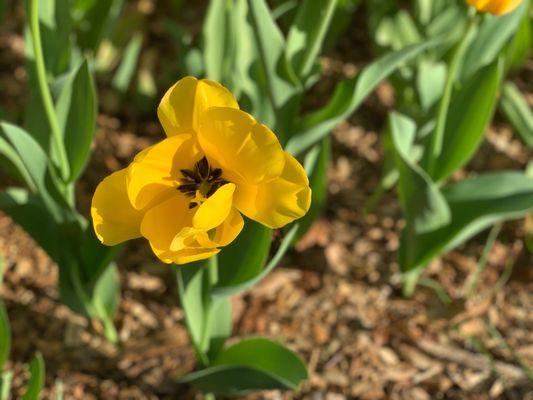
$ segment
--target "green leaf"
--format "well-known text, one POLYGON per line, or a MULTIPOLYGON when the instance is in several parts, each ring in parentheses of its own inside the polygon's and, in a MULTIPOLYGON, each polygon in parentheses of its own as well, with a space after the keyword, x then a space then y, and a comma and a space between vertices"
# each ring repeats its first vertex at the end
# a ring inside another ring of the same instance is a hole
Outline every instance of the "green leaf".
POLYGON ((523 68, 533 47, 533 28, 531 18, 528 12, 524 12, 519 26, 511 43, 509 43, 506 56, 507 60, 506 60, 511 69, 516 70, 523 68))
POLYGON ((503 16, 493 16, 487 14, 474 39, 468 47, 464 56, 461 74, 461 81, 466 80, 478 70, 483 67, 493 63, 498 56, 501 50, 518 28, 523 14, 528 10, 528 1, 523 1, 521 5, 511 13, 503 16))
POLYGON ((57 262, 59 258, 59 227, 47 211, 45 206, 41 200, 36 196, 21 188, 8 188, 0 193, 0 208, 7 214, 31 236, 46 252, 51 258, 57 262))
POLYGON ((204 56, 204 60, 207 77, 216 81, 223 82, 223 79, 228 77, 227 73, 228 66, 235 58, 235 46, 231 21, 232 16, 236 2, 224 0, 211 0, 209 5, 203 26, 204 56))
POLYGON ((396 113, 392 113, 389 118, 389 132, 395 152, 395 160, 399 175, 399 194, 402 207, 406 216, 408 229, 413 232, 418 233, 430 232, 448 223, 450 219, 450 211, 444 198, 437 187, 430 179, 420 166, 414 163, 410 157, 412 144, 416 134, 416 125, 411 119, 396 113))
POLYGON ((417 28, 415 23, 409 13, 404 10, 400 10, 391 17, 385 17, 381 22, 376 31, 376 41, 380 46, 392 48, 394 50, 398 50, 421 41, 421 36, 417 28))
POLYGON ((82 48, 96 51, 101 41, 109 31, 113 24, 119 16, 123 6, 124 0, 76 0, 74 5, 69 6, 78 17, 77 24, 78 25, 77 38, 79 43, 82 48))
POLYGON ((45 367, 43 358, 41 354, 37 353, 31 363, 29 368, 30 374, 30 379, 27 385, 26 392, 22 398, 22 400, 38 400, 44 387, 45 379, 45 367))
MULTIPOLYGON (((72 25, 70 14, 70 9, 69 0, 50 0, 39 2, 39 25, 41 36, 46 69, 50 76, 56 77, 67 71, 69 67, 71 54, 73 50, 71 45, 70 36, 72 25)), ((25 52, 30 63, 34 60, 32 39, 27 28, 25 31, 25 52)), ((30 72, 30 83, 33 75, 33 67, 30 72)))
POLYGON ((11 330, 9 321, 6 309, 4 303, 0 298, 0 372, 9 358, 11 347, 11 330))
POLYGON ((451 222, 437 230, 417 235, 409 239, 404 230, 401 240, 399 256, 399 261, 402 271, 410 271, 424 266, 435 257, 460 245, 473 236, 497 222, 512 219, 520 218, 533 210, 533 179, 518 171, 507 171, 485 174, 477 177, 468 179, 444 189, 443 194, 451 210, 451 222))
POLYGON ((246 219, 243 230, 234 242, 228 246, 218 255, 219 271, 218 282, 214 289, 215 295, 222 288, 227 288, 239 285, 252 279, 256 276, 261 273, 268 257, 272 239, 272 230, 254 221, 246 219))
POLYGON ((205 359, 206 355, 206 349, 201 348, 202 339, 205 328, 205 318, 207 311, 206 296, 209 296, 206 292, 205 276, 207 265, 207 261, 200 261, 181 266, 176 266, 175 269, 181 306, 185 312, 185 319, 191 339, 197 351, 198 358, 205 359))
POLYGON ((440 39, 435 39, 407 47, 401 50, 387 54, 368 65, 358 76, 341 82, 336 87, 333 95, 325 107, 305 117, 296 132, 287 143, 286 150, 293 154, 299 154, 319 141, 329 134, 334 127, 353 113, 373 90, 396 69, 425 50, 441 45, 444 41, 440 39))
POLYGON ((40 195, 46 207, 57 221, 64 219, 65 215, 64 203, 55 186, 50 175, 48 167, 48 160, 46 155, 35 139, 24 130, 14 125, 4 122, 0 122, 0 146, 7 148, 6 143, 10 145, 13 152, 17 154, 19 161, 17 164, 23 177, 27 180, 28 187, 40 195))
POLYGON ((269 8, 265 0, 248 0, 249 12, 251 24, 254 33, 255 43, 255 48, 257 49, 266 80, 266 92, 274 108, 280 110, 299 90, 299 82, 286 58, 285 49, 285 40, 270 12, 269 8))
POLYGON ((288 36, 286 46, 286 51, 288 59, 292 65, 296 75, 300 80, 305 82, 309 76, 320 52, 337 4, 337 0, 318 1, 314 0, 304 0, 298 7, 298 11, 294 22, 291 26, 288 36))
POLYGON ((7 371, 0 373, 0 400, 9 400, 11 391, 11 386, 13 378, 13 371, 7 371))
POLYGON ((445 63, 441 62, 421 61, 418 66, 418 72, 416 81, 416 85, 422 108, 427 111, 440 99, 443 93, 446 80, 447 69, 445 63))
POLYGON ((20 170, 20 174, 24 177, 28 186, 34 190, 42 191, 45 186, 45 177, 48 167, 48 163, 46 155, 36 141, 24 130, 15 125, 5 122, 0 122, 0 146, 2 153, 15 163, 20 170))
POLYGON ((113 324, 113 318, 120 302, 120 283, 118 270, 116 264, 113 262, 105 266, 107 267, 98 275, 94 281, 92 290, 90 292, 95 312, 93 316, 99 319, 104 323, 105 335, 107 339, 114 343, 119 339, 113 324))
POLYGON ((137 67, 142 44, 142 33, 135 33, 127 45, 122 56, 122 60, 113 78, 112 83, 113 87, 122 93, 127 92, 137 67))
POLYGON ((302 380, 308 379, 305 365, 301 359, 291 351, 276 343, 266 339, 255 338, 241 341, 224 350, 209 368, 190 374, 180 379, 180 383, 189 383, 206 393, 213 393, 219 395, 234 396, 241 395, 258 390, 281 389, 296 389, 302 380))
POLYGON ((504 113, 508 120, 527 145, 528 147, 533 148, 533 114, 527 102, 520 92, 516 85, 511 82, 507 82, 503 87, 502 96, 500 105, 504 113))
POLYGON ((299 229, 297 236, 298 239, 304 235, 315 220, 324 209, 328 196, 327 171, 331 158, 331 137, 325 137, 321 143, 314 146, 308 153, 305 158, 304 165, 309 178, 310 186, 312 190, 312 197, 310 209, 304 217, 298 221, 299 229))
POLYGON ((207 355, 210 360, 215 359, 223 348, 226 341, 231 335, 233 327, 232 314, 232 305, 230 296, 224 298, 216 299, 212 304, 210 330, 209 335, 209 350, 207 355))
POLYGON ((452 97, 447 115, 441 152, 434 165, 433 176, 435 181, 439 181, 448 177, 468 162, 479 146, 483 138, 485 130, 493 115, 496 103, 497 93, 500 86, 503 70, 503 64, 500 60, 480 70, 463 85, 452 97))
POLYGON ((86 59, 79 67, 72 72, 62 86, 61 92, 57 101, 56 110, 59 125, 63 136, 71 173, 68 181, 73 182, 77 180, 83 171, 90 154, 90 149, 93 139, 95 130, 97 109, 95 89, 93 79, 86 59))
MULTIPOLYGON (((261 247, 255 255, 253 248, 253 236, 247 237, 251 242, 250 247, 245 251, 241 253, 241 257, 248 256, 248 260, 255 258, 253 265, 240 262, 232 264, 240 269, 237 271, 229 270, 233 267, 227 256, 224 264, 220 263, 219 276, 219 281, 216 286, 212 289, 213 296, 227 296, 239 293, 247 290, 260 281, 274 269, 288 249, 296 236, 298 229, 297 223, 287 232, 280 245, 277 251, 263 269, 264 260, 268 254, 268 250, 270 247, 270 239, 266 247, 266 240, 264 240, 261 247), (262 253, 266 248, 266 253, 263 259, 262 253), (224 280, 220 279, 224 276, 224 280)), ((221 254, 221 259, 224 254, 224 250, 221 254)), ((271 237, 271 231, 267 234, 271 237)))

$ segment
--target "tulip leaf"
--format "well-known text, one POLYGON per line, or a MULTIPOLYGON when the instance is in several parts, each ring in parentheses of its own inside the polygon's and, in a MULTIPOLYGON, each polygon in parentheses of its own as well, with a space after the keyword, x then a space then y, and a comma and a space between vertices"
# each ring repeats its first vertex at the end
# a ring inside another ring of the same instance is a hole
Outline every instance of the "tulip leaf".
POLYGON ((86 59, 78 68, 74 70, 63 84, 57 103, 56 108, 59 126, 63 136, 71 173, 69 181, 76 181, 83 171, 90 154, 90 147, 93 140, 96 122, 96 114, 97 110, 95 88, 91 73, 86 59))
POLYGON ((494 62, 502 49, 509 41, 518 28, 523 14, 529 9, 528 1, 524 1, 515 11, 503 16, 484 15, 485 18, 473 40, 468 47, 464 56, 461 74, 461 81, 466 80, 478 70, 494 62))
POLYGON ((39 194, 47 210, 53 215, 55 220, 62 220, 65 216, 65 211, 61 197, 52 181, 48 168, 48 160, 46 155, 35 139, 24 130, 14 125, 4 122, 0 122, 0 154, 6 154, 6 149, 10 146, 11 150, 7 151, 13 156, 16 152, 18 160, 16 164, 21 174, 26 181, 29 188, 39 194))
POLYGON ((203 26, 204 60, 207 78, 227 84, 224 79, 228 77, 228 67, 231 68, 230 64, 235 58, 235 51, 234 33, 232 26, 231 19, 234 12, 233 7, 236 7, 236 2, 229 2, 225 0, 212 0, 209 4, 203 26))
POLYGON ((181 304, 185 312, 187 326, 198 357, 203 364, 207 365, 210 359, 218 354, 226 339, 230 336, 232 328, 231 309, 231 304, 228 298, 213 298, 210 293, 211 287, 214 283, 213 278, 213 258, 181 266, 175 268, 181 304))
POLYGON ((244 232, 238 237, 248 236, 241 242, 244 247, 244 243, 250 243, 246 250, 241 252, 239 257, 231 258, 237 249, 243 249, 243 247, 229 247, 221 252, 220 260, 219 279, 218 283, 212 290, 213 296, 227 296, 239 293, 247 290, 260 281, 274 269, 288 249, 296 236, 298 229, 297 223, 287 232, 276 252, 263 269, 263 267, 270 245, 271 231, 263 227, 258 227, 252 228, 251 232, 260 232, 257 238, 262 237, 257 240, 263 243, 257 243, 255 247, 254 235, 244 232), (243 259, 253 259, 252 264, 247 264, 243 259), (258 249, 257 254, 254 250, 254 247, 258 249))
POLYGON ((416 83, 417 90, 422 108, 427 111, 440 99, 444 91, 446 79, 446 73, 447 71, 446 64, 442 62, 421 61, 418 67, 418 71, 416 83))
POLYGON ((507 50, 506 54, 507 64, 512 70, 518 70, 524 66, 533 47, 533 28, 530 16, 528 12, 524 12, 520 24, 511 42, 507 46, 507 50))
POLYGON ((9 358, 9 354, 11 349, 11 330, 7 313, 5 306, 2 300, 0 298, 0 371, 2 371, 4 365, 9 358))
POLYGON ((516 85, 511 82, 507 82, 503 87, 501 102, 501 107, 508 120, 522 138, 529 148, 533 148, 533 114, 527 102, 520 92, 516 85))
POLYGON ((10 370, 9 370, 2 373, 0 371, 0 400, 8 400, 10 399, 11 387, 12 382, 14 373, 10 370))
POLYGON ((26 131, 19 127, 6 122, 0 122, 0 151, 14 163, 22 176, 25 180, 29 188, 43 192, 45 185, 45 176, 48 168, 46 155, 36 141, 26 131))
POLYGON ((258 51, 259 56, 266 81, 266 92, 275 110, 281 110, 286 103, 292 98, 299 89, 299 82, 287 60, 285 49, 285 40, 283 35, 272 16, 268 6, 265 0, 249 0, 248 2, 250 19, 253 30, 255 41, 255 47, 258 51))
POLYGON ((288 35, 286 48, 287 56, 293 67, 296 75, 303 81, 306 81, 310 74, 322 47, 323 42, 325 38, 337 4, 337 0, 318 1, 314 0, 304 0, 298 7, 298 11, 295 20, 292 24, 288 35))
POLYGON ((133 79, 138 63, 142 45, 142 34, 136 33, 129 41, 123 52, 121 62, 113 78, 112 83, 113 87, 122 93, 126 93, 133 79))
POLYGON ((413 162, 411 158, 411 151, 416 133, 416 124, 410 119, 400 114, 392 113, 389 118, 389 133, 392 140, 395 161, 399 174, 399 191, 400 201, 406 217, 409 230, 418 234, 432 231, 450 222, 450 211, 446 201, 436 185, 431 180, 422 168, 413 162))
POLYGON ((310 186, 312 190, 312 197, 310 209, 304 217, 298 221, 299 229, 297 236, 298 239, 304 235, 315 220, 324 209, 327 199, 328 194, 327 175, 327 171, 331 158, 331 137, 325 137, 322 142, 314 146, 308 153, 305 158, 304 163, 306 171, 309 177, 310 186))
POLYGON ((44 204, 38 197, 21 188, 8 188, 0 193, 0 208, 7 214, 33 238, 53 260, 58 261, 59 247, 60 249, 58 234, 59 229, 58 226, 47 212, 44 204))
POLYGON ((483 138, 485 130, 493 115, 496 103, 497 93, 500 86, 503 70, 503 64, 500 60, 480 70, 465 83, 452 97, 447 114, 441 153, 434 164, 433 177, 436 182, 448 177, 468 162, 479 146, 483 138))
POLYGON ((91 316, 101 320, 104 326, 106 338, 112 342, 116 342, 118 339, 113 323, 113 318, 120 302, 120 283, 118 270, 116 265, 113 261, 103 269, 100 274, 92 279, 90 290, 90 295, 94 309, 94 315, 91 316))
POLYGON ((246 219, 243 230, 234 242, 224 248, 218 256, 219 268, 219 275, 217 285, 213 288, 215 295, 223 288, 234 287, 248 281, 261 273, 268 257, 273 234, 272 230, 254 221, 246 219))
POLYGON ((205 327, 205 317, 207 313, 207 288, 205 283, 206 277, 207 261, 200 261, 181 266, 176 266, 175 268, 181 305, 185 313, 185 317, 189 333, 197 351, 199 359, 206 358, 206 349, 201 347, 202 337, 205 327))
POLYGON ((192 373, 180 379, 179 383, 189 383, 206 393, 212 393, 217 395, 230 396, 243 395, 252 391, 275 389, 296 389, 302 380, 307 379, 307 371, 305 365, 301 359, 291 351, 280 345, 267 339, 254 338, 240 341, 222 351, 209 368, 192 373))
POLYGON ((533 210, 533 179, 518 171, 506 171, 485 174, 459 182, 444 189, 443 194, 450 208, 451 214, 451 219, 450 223, 434 231, 415 235, 409 238, 407 230, 402 233, 399 256, 400 267, 404 272, 423 267, 435 257, 458 246, 473 236, 497 222, 512 219, 520 218, 533 210))
POLYGON ((112 25, 113 21, 117 19, 123 6, 124 0, 99 0, 97 1, 87 1, 77 2, 73 7, 79 6, 77 10, 75 9, 77 15, 80 15, 79 21, 79 25, 77 33, 77 39, 81 47, 85 49, 89 49, 95 52, 106 33, 112 25))
POLYGON ((43 390, 45 381, 45 367, 43 358, 41 354, 37 353, 31 362, 29 367, 30 377, 29 381, 26 388, 26 393, 23 395, 22 400, 38 400, 41 396, 41 391, 43 390))
POLYGON ((397 68, 426 50, 439 46, 445 42, 442 38, 438 38, 419 43, 385 55, 365 67, 359 75, 353 78, 342 81, 336 87, 333 95, 325 107, 305 117, 296 132, 287 143, 286 150, 295 155, 299 154, 319 141, 329 134, 334 127, 353 113, 373 90, 397 68))

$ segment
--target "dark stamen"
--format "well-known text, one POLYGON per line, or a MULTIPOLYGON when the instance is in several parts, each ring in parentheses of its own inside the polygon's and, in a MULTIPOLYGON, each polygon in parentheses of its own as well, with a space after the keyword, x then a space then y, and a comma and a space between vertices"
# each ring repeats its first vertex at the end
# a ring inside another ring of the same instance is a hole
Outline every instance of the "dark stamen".
POLYGON ((191 192, 191 190, 194 194, 195 190, 196 192, 197 186, 195 183, 187 183, 185 184, 181 184, 178 188, 179 191, 184 193, 187 192, 191 192))
POLYGON ((198 162, 197 162, 195 166, 199 176, 204 180, 208 179, 210 170, 209 164, 206 157, 205 156, 198 162))
POLYGON ((184 178, 189 180, 196 181, 197 179, 197 177, 194 171, 186 169, 181 169, 180 171, 184 177, 184 178))
MULTIPOLYGON (((195 198, 197 192, 199 191, 201 195, 207 198, 211 196, 222 186, 228 183, 230 183, 222 178, 223 171, 219 168, 211 169, 211 168, 207 159, 205 156, 196 163, 193 169, 180 169, 183 178, 181 179, 177 188, 180 192, 191 198, 195 198)), ((189 209, 193 209, 199 205, 197 201, 195 200, 189 202, 189 209)))
POLYGON ((219 179, 222 175, 222 169, 218 168, 217 168, 213 170, 212 170, 210 174, 210 179, 215 180, 219 179))

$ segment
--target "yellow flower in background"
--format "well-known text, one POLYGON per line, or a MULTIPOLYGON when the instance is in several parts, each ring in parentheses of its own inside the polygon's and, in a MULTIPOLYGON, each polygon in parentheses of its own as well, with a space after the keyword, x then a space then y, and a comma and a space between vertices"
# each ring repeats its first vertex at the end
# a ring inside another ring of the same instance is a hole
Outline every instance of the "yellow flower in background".
POLYGON ((243 228, 242 214, 270 228, 279 228, 303 216, 310 207, 311 192, 305 171, 296 159, 283 150, 275 134, 265 126, 256 122, 252 116, 240 110, 235 98, 228 90, 216 82, 187 77, 179 81, 166 92, 158 108, 158 116, 166 134, 167 138, 139 153, 128 167, 113 173, 101 182, 94 193, 91 210, 96 235, 104 244, 113 245, 142 236, 148 239, 154 252, 163 262, 181 264, 207 258, 219 252, 220 248, 232 242, 243 228))
POLYGON ((521 0, 467 0, 468 4, 474 6, 478 11, 487 12, 496 15, 502 15, 508 13, 512 11, 520 4, 521 0))

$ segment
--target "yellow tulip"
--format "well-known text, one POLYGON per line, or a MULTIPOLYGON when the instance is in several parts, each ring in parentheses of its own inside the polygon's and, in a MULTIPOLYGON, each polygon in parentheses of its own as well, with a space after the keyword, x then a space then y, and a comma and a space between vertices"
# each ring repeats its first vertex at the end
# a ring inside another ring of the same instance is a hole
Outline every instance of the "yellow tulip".
POLYGON ((179 81, 166 92, 158 108, 158 115, 167 138, 139 153, 128 167, 111 174, 98 185, 93 197, 91 211, 96 236, 106 245, 113 245, 142 236, 148 240, 156 256, 164 262, 182 264, 211 257, 234 240, 243 228, 242 214, 270 228, 279 228, 303 216, 310 209, 311 191, 305 171, 296 159, 283 150, 275 134, 265 126, 256 122, 252 116, 240 110, 235 98, 228 90, 216 82, 187 77, 179 81))
POLYGON ((520 4, 521 0, 467 0, 468 4, 474 6, 478 11, 487 12, 496 15, 502 15, 508 13, 512 11, 520 4))

